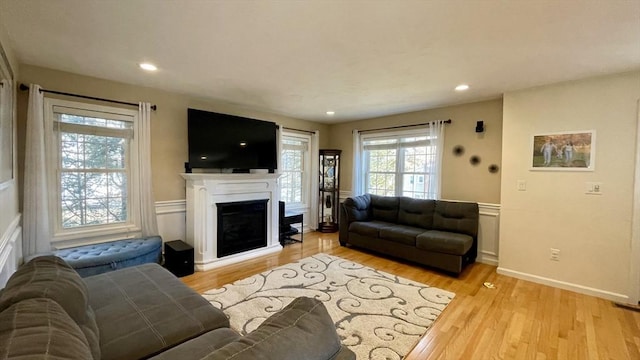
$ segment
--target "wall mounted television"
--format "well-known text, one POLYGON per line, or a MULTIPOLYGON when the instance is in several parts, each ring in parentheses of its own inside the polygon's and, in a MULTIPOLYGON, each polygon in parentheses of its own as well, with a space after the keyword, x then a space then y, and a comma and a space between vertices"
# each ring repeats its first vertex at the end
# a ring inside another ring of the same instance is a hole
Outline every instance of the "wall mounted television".
POLYGON ((189 161, 185 166, 187 173, 196 168, 205 169, 218 169, 222 172, 248 172, 253 169, 265 169, 272 173, 277 167, 277 125, 273 122, 264 121, 232 115, 211 112, 188 108, 188 137, 189 161))

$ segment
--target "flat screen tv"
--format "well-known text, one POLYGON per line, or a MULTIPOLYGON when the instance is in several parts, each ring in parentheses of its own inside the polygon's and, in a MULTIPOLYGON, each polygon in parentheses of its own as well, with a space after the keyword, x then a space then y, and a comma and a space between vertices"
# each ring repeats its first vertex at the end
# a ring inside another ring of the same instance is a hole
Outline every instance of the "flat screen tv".
POLYGON ((193 168, 229 170, 236 172, 248 172, 252 169, 265 169, 272 173, 277 167, 277 127, 275 123, 231 115, 210 112, 194 109, 188 109, 188 134, 189 162, 186 167, 188 172, 193 168))

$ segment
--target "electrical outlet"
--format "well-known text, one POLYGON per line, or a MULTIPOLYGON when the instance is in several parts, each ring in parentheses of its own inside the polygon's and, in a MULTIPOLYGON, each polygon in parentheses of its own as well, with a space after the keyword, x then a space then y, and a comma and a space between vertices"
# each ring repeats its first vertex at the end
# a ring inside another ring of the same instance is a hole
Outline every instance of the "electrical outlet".
POLYGON ((526 189, 527 183, 526 185, 526 180, 517 180, 517 190, 520 191, 526 191, 526 189))
POLYGON ((601 195, 602 193, 602 183, 598 182, 586 182, 586 192, 584 193, 591 195, 601 195))
POLYGON ((560 261, 560 250, 555 248, 550 248, 550 260, 555 261, 560 261))

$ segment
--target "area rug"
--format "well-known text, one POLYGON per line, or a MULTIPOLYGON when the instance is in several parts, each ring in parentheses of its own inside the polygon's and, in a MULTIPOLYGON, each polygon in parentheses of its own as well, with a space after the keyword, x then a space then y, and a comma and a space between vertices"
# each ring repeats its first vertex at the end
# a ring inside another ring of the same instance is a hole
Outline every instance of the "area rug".
POLYGON ((236 282, 218 289, 207 291, 203 296, 215 306, 223 310, 229 318, 232 328, 244 335, 255 329, 267 318, 287 305, 295 298, 301 296, 312 297, 323 301, 335 324, 342 343, 356 353, 357 359, 401 359, 407 354, 454 297, 453 293, 393 275, 337 257, 325 254, 318 254, 236 282))

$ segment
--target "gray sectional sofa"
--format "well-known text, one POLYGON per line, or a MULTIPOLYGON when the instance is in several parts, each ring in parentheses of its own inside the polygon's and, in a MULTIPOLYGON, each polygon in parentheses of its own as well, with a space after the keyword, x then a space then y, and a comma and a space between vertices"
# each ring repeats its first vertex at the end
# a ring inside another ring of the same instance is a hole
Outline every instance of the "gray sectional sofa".
POLYGON ((0 293, 0 359, 152 359, 207 360, 230 359, 319 359, 355 359, 355 355, 341 344, 334 325, 323 304, 315 299, 301 297, 263 322, 256 330, 245 336, 241 336, 230 328, 226 315, 157 264, 146 264, 88 277, 83 279, 63 260, 54 256, 42 256, 31 260, 15 272, 0 293))
POLYGON ((344 246, 349 244, 436 268, 459 275, 467 265, 474 262, 477 256, 477 242, 479 211, 477 203, 414 199, 406 197, 388 197, 367 194, 348 198, 340 205, 339 238, 340 244, 344 246))

